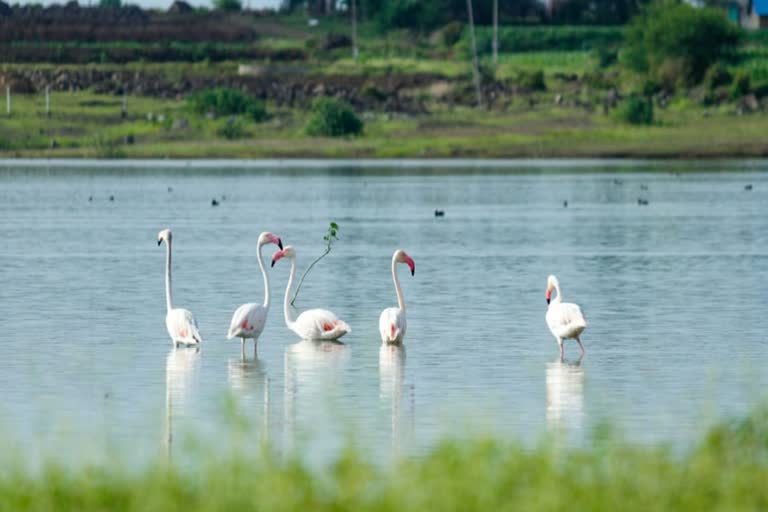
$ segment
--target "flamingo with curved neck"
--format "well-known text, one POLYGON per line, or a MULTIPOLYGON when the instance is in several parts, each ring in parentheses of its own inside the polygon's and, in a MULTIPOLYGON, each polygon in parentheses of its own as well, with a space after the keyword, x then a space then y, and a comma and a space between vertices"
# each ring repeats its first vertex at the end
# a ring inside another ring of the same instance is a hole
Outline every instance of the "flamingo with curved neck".
POLYGON ((559 346, 561 361, 564 356, 563 341, 566 339, 575 339, 581 348, 582 356, 586 353, 580 338, 580 336, 588 325, 578 305, 571 303, 563 303, 562 300, 559 282, 554 275, 549 275, 547 282, 546 299, 549 306, 545 317, 548 326, 551 332, 556 339, 559 346), (553 289, 556 293, 556 297, 552 300, 552 293, 553 289))
POLYGON ((189 346, 199 344, 202 340, 195 318, 190 311, 182 308, 174 308, 172 303, 171 280, 171 271, 172 233, 170 229, 164 229, 158 233, 158 247, 164 240, 167 248, 165 284, 166 286, 166 304, 167 308, 166 321, 166 327, 174 345, 180 344, 189 346))
POLYGON ((241 338, 241 356, 245 358, 245 339, 250 338, 254 340, 254 355, 257 354, 258 339, 265 327, 270 303, 270 295, 269 280, 264 263, 262 253, 263 246, 270 243, 278 245, 282 249, 282 243, 279 237, 269 232, 262 232, 258 238, 257 247, 257 258, 260 270, 262 274, 264 286, 264 304, 252 303, 247 303, 240 306, 233 314, 228 331, 227 338, 231 339, 237 337, 241 338))
POLYGON ((401 248, 394 252, 392 259, 391 268, 392 276, 398 301, 398 307, 392 307, 384 309, 380 315, 379 324, 379 329, 381 337, 383 343, 390 343, 397 344, 402 343, 405 336, 407 326, 406 315, 406 308, 403 294, 397 274, 396 267, 397 263, 402 263, 407 264, 411 271, 412 276, 415 272, 415 262, 401 248))
POLYGON ((303 339, 324 341, 337 340, 352 330, 349 326, 330 311, 322 309, 312 309, 304 311, 295 318, 290 303, 290 296, 296 272, 296 254, 293 246, 286 246, 285 248, 274 253, 272 260, 272 266, 282 258, 287 257, 291 260, 291 268, 284 298, 284 315, 286 326, 303 339))

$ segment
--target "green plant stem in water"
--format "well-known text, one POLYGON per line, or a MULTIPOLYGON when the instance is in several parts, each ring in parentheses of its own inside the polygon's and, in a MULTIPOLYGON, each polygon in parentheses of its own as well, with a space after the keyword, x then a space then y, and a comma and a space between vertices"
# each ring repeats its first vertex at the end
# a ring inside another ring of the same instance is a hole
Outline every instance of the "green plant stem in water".
POLYGON ((291 301, 291 305, 293 306, 306 276, 313 267, 322 259, 330 253, 333 241, 338 240, 337 233, 339 228, 337 223, 331 222, 323 239, 326 243, 326 250, 310 264, 302 274, 300 278, 294 295, 291 301))

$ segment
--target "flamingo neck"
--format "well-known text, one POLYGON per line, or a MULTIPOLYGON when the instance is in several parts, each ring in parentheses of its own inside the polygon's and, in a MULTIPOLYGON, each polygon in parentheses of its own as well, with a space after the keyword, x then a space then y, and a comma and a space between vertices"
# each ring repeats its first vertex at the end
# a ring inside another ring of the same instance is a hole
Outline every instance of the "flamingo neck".
POLYGON ((291 259, 291 267, 288 282, 285 293, 284 302, 284 316, 286 325, 291 329, 292 329, 295 322, 293 318, 293 313, 291 308, 290 299, 290 295, 292 288, 295 275, 296 267, 296 259, 294 255, 291 259))
POLYGON ((263 308, 268 309, 270 305, 270 291, 268 274, 265 267, 262 254, 262 249, 263 245, 259 243, 258 250, 258 263, 262 274, 264 286, 264 297, 263 308))
POLYGON ((559 284, 559 282, 556 282, 555 285, 556 296, 553 300, 552 298, 552 303, 556 303, 557 304, 561 303, 561 292, 559 284))
POLYGON ((173 308, 172 304, 171 281, 171 241, 172 240, 168 239, 166 244, 167 248, 166 269, 165 281, 166 289, 166 299, 167 311, 171 311, 173 308))
POLYGON ((391 267, 392 275, 394 283, 398 301, 398 305, 401 311, 405 311, 406 308, 402 291, 398 277, 396 268, 397 260, 393 256, 391 267))

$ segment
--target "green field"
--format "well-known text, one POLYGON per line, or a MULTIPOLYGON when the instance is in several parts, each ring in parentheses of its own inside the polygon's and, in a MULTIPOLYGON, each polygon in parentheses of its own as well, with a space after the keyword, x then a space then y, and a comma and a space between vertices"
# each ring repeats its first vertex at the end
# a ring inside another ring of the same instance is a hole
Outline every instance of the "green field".
POLYGON ((143 471, 123 471, 116 462, 108 467, 90 467, 76 470, 50 464, 41 471, 29 472, 17 464, 6 465, 0 475, 0 510, 142 511, 167 510, 202 511, 226 510, 313 511, 443 511, 480 512, 510 510, 543 511, 573 510, 578 511, 755 511, 768 509, 768 411, 762 408, 746 419, 717 426, 684 453, 673 453, 663 446, 637 446, 622 441, 611 429, 600 428, 585 448, 570 448, 555 437, 546 438, 532 449, 502 440, 444 441, 422 456, 382 465, 368 459, 351 446, 324 470, 312 469, 299 459, 281 457, 267 448, 255 453, 236 452, 216 456, 200 453, 186 470, 160 462, 143 471))

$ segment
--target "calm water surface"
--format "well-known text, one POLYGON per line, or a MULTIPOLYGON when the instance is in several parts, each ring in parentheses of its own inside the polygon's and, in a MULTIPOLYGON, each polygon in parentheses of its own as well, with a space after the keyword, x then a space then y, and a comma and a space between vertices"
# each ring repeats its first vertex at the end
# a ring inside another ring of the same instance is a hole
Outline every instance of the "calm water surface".
POLYGON ((419 454, 442 437, 503 433, 531 443, 556 430, 577 444, 589 438, 594 426, 609 419, 629 440, 687 446, 715 420, 744 413, 766 396, 768 354, 765 319, 768 308, 768 162, 708 164, 704 173, 698 163, 600 164, 559 162, 491 168, 340 168, 288 169, 272 165, 182 166, 106 164, 99 166, 36 167, 5 162, 0 169, 0 447, 31 460, 53 453, 68 461, 98 461, 117 453, 131 461, 145 461, 192 445, 215 450, 266 439, 285 453, 298 449, 311 461, 326 461, 352 437, 374 457, 387 461, 394 453, 419 454), (329 308, 353 326, 343 345, 320 346, 300 341, 284 326, 281 304, 290 265, 283 261, 270 271, 273 307, 255 360, 249 340, 246 360, 241 360, 239 342, 225 337, 231 314, 243 302, 261 302, 263 292, 254 246, 260 231, 271 230, 296 247, 300 269, 322 251, 322 236, 330 219, 339 222, 341 240, 306 280, 297 305, 329 308), (200 350, 172 348, 164 326, 164 248, 157 248, 156 233, 165 226, 174 229, 174 300, 195 313, 205 340, 200 350), (566 363, 559 363, 557 345, 544 324, 546 276, 557 273, 566 300, 580 303, 590 325, 583 338, 588 354, 579 362, 576 343, 566 342, 566 363), (416 276, 400 273, 409 313, 405 348, 381 347, 377 327, 380 310, 396 303, 389 267, 392 251, 404 247, 417 263, 416 276), (445 217, 434 218, 434 208, 445 209, 445 217))

